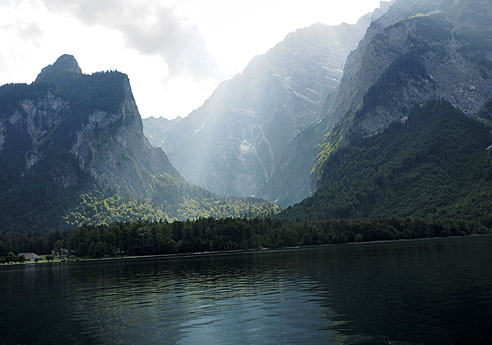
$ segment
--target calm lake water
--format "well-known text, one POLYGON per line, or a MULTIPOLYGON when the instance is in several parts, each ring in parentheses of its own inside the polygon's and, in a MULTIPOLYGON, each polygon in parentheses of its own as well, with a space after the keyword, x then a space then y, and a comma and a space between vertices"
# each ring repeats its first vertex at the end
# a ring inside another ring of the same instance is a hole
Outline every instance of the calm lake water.
POLYGON ((355 344, 475 344, 492 342, 492 237, 469 237, 405 242, 337 246, 287 251, 241 254, 237 255, 119 262, 9 266, 0 267, 0 344, 355 344))

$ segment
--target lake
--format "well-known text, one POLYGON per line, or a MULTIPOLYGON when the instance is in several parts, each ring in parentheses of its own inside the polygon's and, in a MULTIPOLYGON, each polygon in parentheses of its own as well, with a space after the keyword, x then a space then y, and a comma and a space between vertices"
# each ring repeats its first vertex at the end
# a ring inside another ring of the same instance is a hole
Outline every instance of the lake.
POLYGON ((469 344, 490 343, 492 336, 492 236, 480 236, 385 243, 331 246, 305 249, 184 258, 60 264, 17 265, 0 267, 0 344, 358 344, 469 344))

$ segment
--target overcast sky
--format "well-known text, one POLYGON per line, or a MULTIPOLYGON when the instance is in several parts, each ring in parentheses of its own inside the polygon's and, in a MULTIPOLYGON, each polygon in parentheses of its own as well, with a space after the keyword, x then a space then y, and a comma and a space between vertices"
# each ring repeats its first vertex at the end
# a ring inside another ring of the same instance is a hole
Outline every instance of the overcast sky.
POLYGON ((379 6, 379 0, 0 0, 0 84, 11 82, 32 82, 43 67, 54 62, 58 56, 66 53, 74 55, 85 73, 116 69, 129 75, 137 103, 142 117, 159 116, 170 118, 185 116, 198 107, 208 98, 220 81, 227 79, 240 72, 254 56, 265 52, 292 31, 318 22, 333 25, 343 22, 355 23, 358 18, 379 6))

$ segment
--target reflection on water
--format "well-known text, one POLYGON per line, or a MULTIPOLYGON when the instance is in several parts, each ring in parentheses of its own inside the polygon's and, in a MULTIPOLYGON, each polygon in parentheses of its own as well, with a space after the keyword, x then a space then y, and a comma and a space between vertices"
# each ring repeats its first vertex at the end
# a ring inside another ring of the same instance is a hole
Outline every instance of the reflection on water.
POLYGON ((492 335, 492 261, 489 254, 492 249, 492 237, 467 238, 361 245, 350 245, 288 251, 221 256, 123 262, 10 266, 0 268, 0 344, 262 344, 425 343, 486 343, 492 335))

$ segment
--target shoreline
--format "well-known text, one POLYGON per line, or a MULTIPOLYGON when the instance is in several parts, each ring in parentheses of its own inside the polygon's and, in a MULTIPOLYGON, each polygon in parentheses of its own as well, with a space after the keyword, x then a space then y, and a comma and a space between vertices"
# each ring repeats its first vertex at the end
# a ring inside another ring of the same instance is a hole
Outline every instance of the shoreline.
POLYGON ((93 263, 125 262, 149 260, 174 259, 183 259, 228 256, 247 254, 272 253, 281 252, 296 251, 316 248, 349 246, 368 245, 375 245, 388 243, 409 242, 437 240, 453 239, 475 237, 483 237, 492 236, 492 234, 470 234, 472 235, 458 236, 436 237, 408 239, 385 240, 377 241, 355 242, 332 244, 328 244, 275 248, 269 248, 237 250, 217 251, 188 253, 148 255, 99 258, 89 258, 85 259, 81 258, 71 260, 55 259, 58 261, 46 262, 48 261, 38 262, 25 261, 21 263, 17 262, 0 264, 0 267, 7 267, 19 265, 23 265, 62 264, 71 264, 82 263, 82 264, 93 263))

